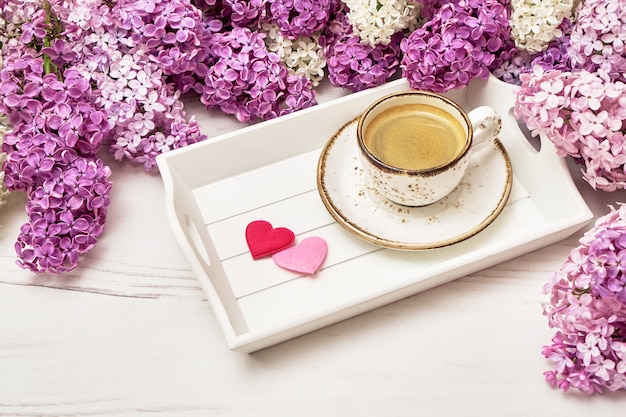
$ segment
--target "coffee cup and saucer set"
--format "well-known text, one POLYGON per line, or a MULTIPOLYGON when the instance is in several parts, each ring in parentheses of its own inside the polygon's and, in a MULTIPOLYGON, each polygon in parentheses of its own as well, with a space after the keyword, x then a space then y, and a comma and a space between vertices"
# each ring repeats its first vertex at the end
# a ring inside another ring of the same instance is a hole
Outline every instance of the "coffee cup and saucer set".
POLYGON ((467 112, 451 99, 435 93, 413 90, 390 94, 372 103, 360 116, 341 127, 322 149, 317 169, 317 188, 326 209, 341 226, 361 239, 382 247, 401 250, 427 250, 451 245, 470 238, 483 230, 496 219, 505 206, 511 193, 513 174, 509 156, 498 138, 501 126, 500 116, 492 107, 482 106, 467 112))

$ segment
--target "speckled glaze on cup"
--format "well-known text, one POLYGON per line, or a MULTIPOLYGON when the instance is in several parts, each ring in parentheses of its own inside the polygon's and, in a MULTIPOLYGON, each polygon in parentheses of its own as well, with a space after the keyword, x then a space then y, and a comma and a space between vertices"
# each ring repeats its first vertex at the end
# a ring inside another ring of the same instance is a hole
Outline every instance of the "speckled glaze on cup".
POLYGON ((370 105, 359 118, 357 128, 357 138, 362 165, 369 176, 375 189, 384 196, 395 203, 407 206, 425 206, 436 202, 454 190, 465 174, 471 154, 489 143, 496 137, 501 128, 501 118, 493 108, 486 106, 476 108, 468 114, 458 104, 446 97, 435 93, 413 90, 390 94, 380 99, 370 105), (465 133, 465 141, 457 155, 445 164, 429 168, 413 170, 396 167, 372 154, 364 140, 364 134, 372 120, 387 109, 408 104, 426 104, 441 109, 451 115, 463 126, 465 133))

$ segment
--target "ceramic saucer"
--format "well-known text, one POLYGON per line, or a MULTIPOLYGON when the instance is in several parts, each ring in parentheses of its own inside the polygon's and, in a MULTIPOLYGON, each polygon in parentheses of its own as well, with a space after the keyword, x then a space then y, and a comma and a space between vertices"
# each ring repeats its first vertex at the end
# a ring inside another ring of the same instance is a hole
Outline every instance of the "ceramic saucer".
POLYGON ((466 239, 480 232, 496 219, 506 204, 512 188, 512 169, 509 157, 501 142, 497 139, 471 157, 467 171, 459 186, 443 199, 430 205, 421 207, 409 207, 396 204, 382 196, 372 187, 359 159, 356 135, 357 120, 352 120, 339 129, 322 150, 317 169, 317 185, 322 201, 329 212, 340 225, 357 236, 378 246, 403 250, 427 250, 450 245, 466 239))

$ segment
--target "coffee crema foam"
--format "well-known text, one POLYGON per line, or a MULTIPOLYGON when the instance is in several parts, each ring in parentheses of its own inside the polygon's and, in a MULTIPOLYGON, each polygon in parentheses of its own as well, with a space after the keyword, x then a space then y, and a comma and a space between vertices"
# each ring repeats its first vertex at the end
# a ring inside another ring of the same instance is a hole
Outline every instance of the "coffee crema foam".
POLYGON ((455 159, 462 150, 466 141, 466 133, 464 127, 459 121, 446 111, 427 104, 405 104, 385 110, 376 116, 366 128, 363 134, 363 139, 367 147, 372 154, 387 165, 406 170, 425 170, 445 165, 455 159))

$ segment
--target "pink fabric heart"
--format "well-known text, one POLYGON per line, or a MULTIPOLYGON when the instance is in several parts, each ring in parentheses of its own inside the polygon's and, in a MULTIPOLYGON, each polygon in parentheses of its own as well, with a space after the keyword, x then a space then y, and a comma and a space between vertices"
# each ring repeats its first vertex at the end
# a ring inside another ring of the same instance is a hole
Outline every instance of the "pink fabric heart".
POLYGON ((293 271, 311 275, 315 274, 321 265, 325 258, 327 253, 327 243, 322 237, 307 237, 298 244, 274 254, 272 257, 275 263, 281 267, 293 271))
POLYGON ((247 227, 245 233, 246 240, 252 256, 255 260, 275 253, 292 245, 295 239, 294 233, 289 229, 282 227, 274 228, 269 222, 262 220, 258 220, 250 223, 247 227))

